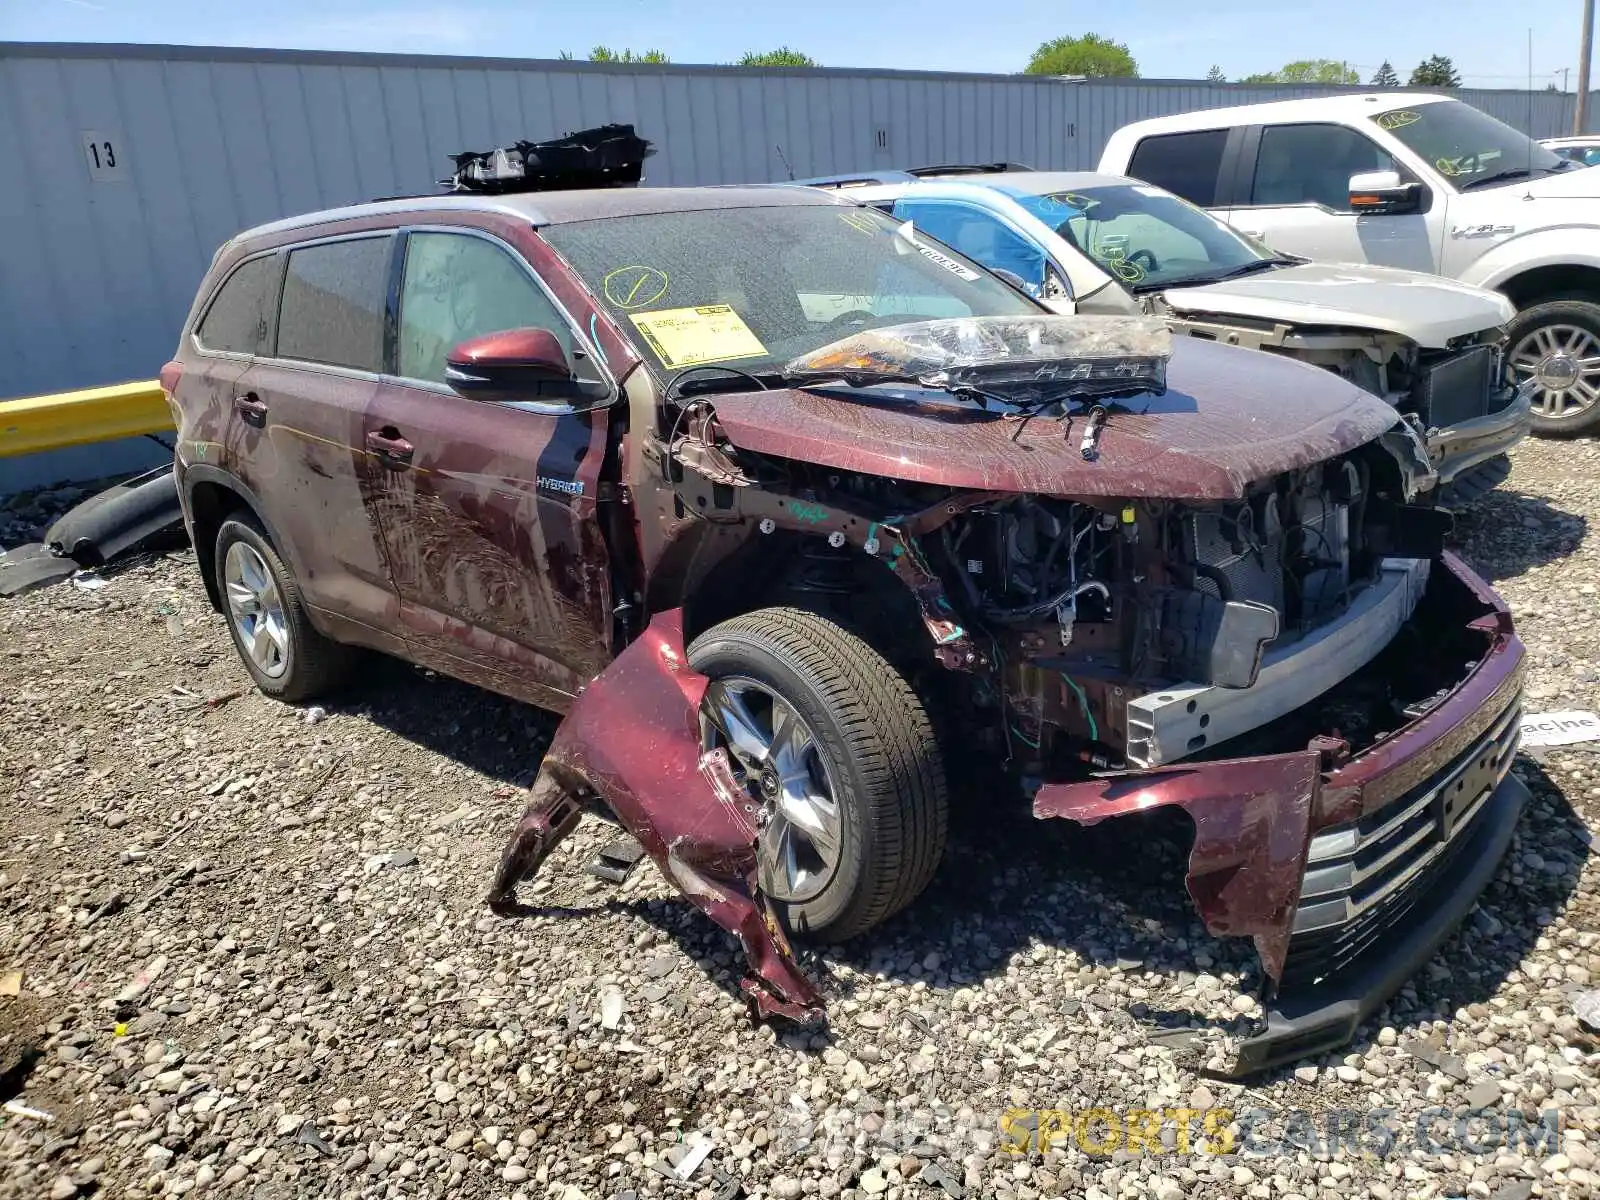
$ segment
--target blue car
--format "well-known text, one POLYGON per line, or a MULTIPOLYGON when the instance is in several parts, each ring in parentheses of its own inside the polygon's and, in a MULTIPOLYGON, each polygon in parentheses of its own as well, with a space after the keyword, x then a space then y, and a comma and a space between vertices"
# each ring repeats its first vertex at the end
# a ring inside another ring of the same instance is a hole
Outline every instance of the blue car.
POLYGON ((1529 432, 1529 388, 1515 386, 1505 365, 1502 328, 1515 311, 1501 294, 1429 274, 1361 264, 1316 263, 1282 254, 1163 189, 1134 179, 1097 173, 1039 171, 1003 164, 831 176, 795 182, 847 192, 853 199, 889 213, 1004 277, 1055 312, 1160 315, 1179 333, 1299 358, 1339 374, 1408 413, 1424 437, 1445 496, 1460 505, 1493 486, 1510 471, 1506 451, 1529 432))

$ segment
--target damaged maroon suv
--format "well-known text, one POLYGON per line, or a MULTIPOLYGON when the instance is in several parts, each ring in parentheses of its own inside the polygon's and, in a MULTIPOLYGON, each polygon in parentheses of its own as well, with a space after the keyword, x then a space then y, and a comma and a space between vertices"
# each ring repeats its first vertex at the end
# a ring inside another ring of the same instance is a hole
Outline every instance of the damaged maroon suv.
POLYGON ((779 189, 639 189, 392 201, 282 221, 235 237, 217 255, 163 381, 178 415, 181 495, 207 586, 262 692, 301 701, 340 681, 358 647, 386 651, 565 715, 493 886, 500 907, 587 809, 622 823, 691 901, 740 938, 752 966, 744 988, 756 1012, 811 1020, 823 1005, 786 938, 838 939, 865 931, 913 901, 933 877, 947 839, 947 762, 985 764, 988 793, 1079 824, 1169 807, 1194 827, 1187 888, 1212 934, 1253 938, 1265 968, 1269 1021, 1236 1060, 1244 1071, 1338 1045, 1424 960, 1471 907, 1506 849, 1526 792, 1507 771, 1515 750, 1523 652, 1502 602, 1444 546, 1445 518, 1421 500, 1433 482, 1423 448, 1390 407, 1330 374, 1287 359, 1169 336, 1159 321, 1059 317, 914 228, 821 192, 779 189))

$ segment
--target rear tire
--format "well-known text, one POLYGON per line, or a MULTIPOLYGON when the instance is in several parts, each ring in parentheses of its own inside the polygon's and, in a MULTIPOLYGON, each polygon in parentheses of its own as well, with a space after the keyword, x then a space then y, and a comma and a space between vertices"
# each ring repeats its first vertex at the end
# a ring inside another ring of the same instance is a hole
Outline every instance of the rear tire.
POLYGON ((1508 356, 1520 382, 1532 378, 1541 384, 1532 397, 1531 427, 1534 434, 1548 438, 1590 435, 1600 429, 1600 305, 1575 297, 1561 297, 1522 309, 1507 327, 1508 356))
POLYGON ((724 746, 764 817, 757 850, 762 887, 789 930, 816 940, 842 940, 877 925, 912 902, 930 882, 943 853, 948 827, 948 798, 942 759, 926 709, 900 672, 864 640, 821 615, 793 608, 767 608, 725 621, 698 637, 688 649, 690 666, 713 680, 701 712, 705 747, 724 746), (728 728, 745 730, 730 738, 728 728))
POLYGON ((253 515, 238 510, 222 520, 215 542, 214 568, 222 609, 239 656, 262 694, 290 703, 310 700, 331 691, 347 677, 355 651, 323 636, 310 624, 296 580, 253 515))

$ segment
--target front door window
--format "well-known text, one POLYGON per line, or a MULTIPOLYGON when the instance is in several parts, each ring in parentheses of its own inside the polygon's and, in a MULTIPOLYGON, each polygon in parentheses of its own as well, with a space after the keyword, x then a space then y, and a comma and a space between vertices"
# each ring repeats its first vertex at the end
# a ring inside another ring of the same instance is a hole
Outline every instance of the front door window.
POLYGON ((554 332, 571 358, 570 334, 554 305, 524 269, 502 247, 472 235, 422 231, 408 236, 400 306, 397 372, 405 378, 444 384, 446 356, 457 344, 483 334, 521 328, 544 328, 554 332))
POLYGON ((1328 124, 1273 125, 1263 129, 1250 196, 1251 206, 1319 205, 1335 212, 1349 212, 1349 181, 1355 173, 1397 170, 1393 158, 1366 137, 1344 126, 1328 124))

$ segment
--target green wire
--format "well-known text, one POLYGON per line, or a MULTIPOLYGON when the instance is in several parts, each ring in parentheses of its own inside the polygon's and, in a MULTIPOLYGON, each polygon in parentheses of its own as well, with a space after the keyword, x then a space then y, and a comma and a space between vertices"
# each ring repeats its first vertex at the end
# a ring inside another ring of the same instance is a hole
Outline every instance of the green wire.
POLYGON ((1024 735, 1013 723, 1010 727, 1012 732, 1023 742, 1030 747, 1035 749, 1039 749, 1039 742, 1031 739, 1024 735))
POLYGON ((1062 679, 1072 691, 1076 694, 1089 725, 1091 740, 1098 741, 1098 727, 1091 711, 1084 691, 1072 680, 1065 673, 1061 673, 1062 679))

